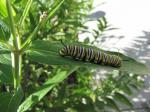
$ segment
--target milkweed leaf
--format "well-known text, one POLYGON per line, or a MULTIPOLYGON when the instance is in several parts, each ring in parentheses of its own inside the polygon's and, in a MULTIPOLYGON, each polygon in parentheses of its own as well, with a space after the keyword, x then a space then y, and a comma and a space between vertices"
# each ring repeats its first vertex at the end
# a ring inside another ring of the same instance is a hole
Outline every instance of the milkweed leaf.
POLYGON ((124 95, 118 92, 116 92, 114 97, 115 99, 123 104, 125 104, 130 107, 134 107, 133 106, 129 99, 124 95))
POLYGON ((100 50, 106 53, 111 54, 119 55, 123 60, 129 60, 127 61, 123 61, 122 66, 119 68, 108 66, 100 65, 87 62, 81 61, 77 61, 73 59, 65 57, 61 57, 59 54, 59 52, 64 46, 59 41, 55 42, 43 41, 37 40, 39 41, 34 41, 30 47, 28 51, 28 58, 34 61, 41 63, 53 65, 72 65, 76 66, 89 67, 98 68, 98 67, 102 69, 116 70, 125 71, 130 73, 143 74, 147 74, 149 73, 149 69, 143 64, 138 62, 132 58, 129 57, 124 55, 125 54, 118 53, 116 52, 104 51, 101 49, 96 48, 96 47, 85 45, 81 43, 74 43, 76 42, 68 43, 66 41, 66 44, 78 45, 83 46, 88 48, 92 48, 96 50, 100 50))
POLYGON ((23 102, 19 107, 18 112, 22 112, 26 111, 31 107, 41 100, 51 89, 59 83, 61 82, 73 72, 79 68, 77 67, 74 68, 74 67, 69 70, 71 71, 66 72, 68 71, 62 71, 57 73, 54 77, 50 79, 46 82, 45 83, 43 86, 38 89, 38 91, 37 91, 29 96, 28 96, 26 100, 24 101, 23 102))
POLYGON ((110 107, 118 112, 121 112, 116 102, 111 98, 107 97, 106 99, 105 97, 106 103, 107 101, 106 106, 109 107, 110 107))

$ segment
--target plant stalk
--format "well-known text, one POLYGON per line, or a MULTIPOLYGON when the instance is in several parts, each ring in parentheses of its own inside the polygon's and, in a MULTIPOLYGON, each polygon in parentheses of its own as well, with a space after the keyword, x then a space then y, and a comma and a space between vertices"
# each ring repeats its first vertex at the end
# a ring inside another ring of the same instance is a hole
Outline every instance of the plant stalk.
POLYGON ((20 85, 21 81, 20 83, 21 78, 21 74, 22 66, 21 68, 22 60, 22 55, 18 52, 13 52, 11 53, 12 61, 12 66, 14 81, 14 89, 18 90, 17 89, 21 86, 20 85))
POLYGON ((13 49, 12 51, 11 49, 12 64, 12 68, 14 80, 14 88, 16 92, 17 90, 20 86, 21 72, 21 70, 22 66, 21 68, 22 60, 22 52, 21 54, 20 49, 21 43, 20 38, 17 34, 15 26, 15 24, 12 12, 12 7, 10 1, 11 0, 6 0, 6 4, 8 15, 9 20, 10 24, 11 30, 13 41, 12 45, 13 49))
POLYGON ((11 31, 13 39, 13 44, 15 48, 19 48, 18 47, 16 39, 17 38, 16 33, 15 25, 13 16, 12 9, 10 2, 10 0, 6 0, 6 4, 7 8, 8 16, 10 24, 11 31))
POLYGON ((48 20, 52 17, 53 17, 53 16, 55 13, 63 3, 65 0, 61 0, 61 1, 56 3, 55 5, 54 3, 54 8, 51 10, 50 11, 48 15, 44 20, 40 21, 36 28, 34 30, 31 34, 23 44, 21 50, 24 51, 25 50, 28 45, 29 47, 29 45, 34 37, 35 37, 37 33, 43 25, 45 25, 48 20))

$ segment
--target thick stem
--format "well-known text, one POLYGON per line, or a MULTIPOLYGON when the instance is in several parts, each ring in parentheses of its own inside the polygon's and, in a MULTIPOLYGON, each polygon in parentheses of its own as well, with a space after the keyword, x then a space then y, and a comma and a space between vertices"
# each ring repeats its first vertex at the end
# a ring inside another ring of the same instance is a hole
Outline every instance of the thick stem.
POLYGON ((12 44, 13 47, 11 55, 12 59, 12 68, 14 80, 14 89, 17 90, 20 86, 21 72, 22 56, 22 52, 21 54, 20 49, 21 43, 19 35, 17 35, 16 28, 15 29, 15 24, 13 16, 11 3, 10 0, 6 0, 6 4, 7 8, 8 16, 10 24, 11 31, 13 39, 13 44, 12 42, 13 46, 12 44))
POLYGON ((14 81, 14 88, 16 89, 20 86, 21 74, 22 66, 21 68, 22 60, 22 54, 21 56, 20 52, 12 52, 11 57, 12 55, 12 66, 14 81))

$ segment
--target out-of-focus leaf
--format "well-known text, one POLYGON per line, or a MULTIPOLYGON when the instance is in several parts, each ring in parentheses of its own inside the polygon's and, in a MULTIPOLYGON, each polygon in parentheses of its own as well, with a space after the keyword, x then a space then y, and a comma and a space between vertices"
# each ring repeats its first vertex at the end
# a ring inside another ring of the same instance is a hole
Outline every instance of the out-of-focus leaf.
POLYGON ((81 103, 74 105, 74 109, 77 111, 82 110, 82 112, 97 112, 94 107, 93 104, 86 104, 81 103))
POLYGON ((20 104, 23 97, 23 91, 21 87, 19 87, 17 91, 16 93, 15 91, 15 93, 12 97, 9 103, 8 102, 7 112, 17 112, 17 110, 20 104))
POLYGON ((32 31, 36 26, 36 22, 31 12, 29 12, 29 16, 31 29, 32 31))
POLYGON ((86 38, 84 41, 84 43, 89 43, 90 39, 89 41, 89 38, 86 38))
POLYGON ((17 109, 20 103, 23 96, 23 92, 21 88, 19 88, 15 94, 13 96, 9 93, 0 93, 0 106, 1 110, 0 111, 3 112, 17 112, 17 109))
POLYGON ((0 57, 0 63, 4 64, 11 65, 11 58, 10 54, 1 54, 0 57))
POLYGON ((0 57, 0 81, 3 83, 10 84, 14 83, 13 82, 12 67, 11 66, 11 59, 9 54, 1 54, 0 57))
POLYGON ((6 4, 5 6, 6 2, 5 0, 0 0, 0 13, 3 17, 7 17, 8 15, 7 16, 6 4))
POLYGON ((128 85, 130 86, 136 90, 139 90, 140 89, 139 86, 132 83, 133 84, 128 85))
POLYGON ((23 26, 21 25, 23 24, 26 17, 27 16, 32 3, 32 0, 28 0, 27 5, 26 3, 25 8, 20 19, 19 24, 19 25, 23 26))
POLYGON ((0 20, 0 39, 4 41, 7 41, 9 39, 10 35, 10 31, 8 27, 2 20, 1 18, 0 20))
POLYGON ((2 54, 6 54, 10 53, 10 50, 4 49, 0 49, 0 56, 2 54))
POLYGON ((58 9, 60 8, 64 1, 64 0, 59 1, 59 0, 58 1, 54 3, 52 8, 49 12, 49 13, 46 18, 43 18, 36 27, 27 39, 22 46, 22 49, 26 48, 30 43, 32 39, 33 41, 33 39, 36 35, 43 25, 45 25, 47 21, 53 17, 58 9))
POLYGON ((19 107, 18 112, 23 112, 27 110, 41 100, 51 89, 59 83, 63 81, 66 77, 67 77, 79 67, 74 67, 76 68, 72 68, 67 74, 67 71, 63 71, 59 72, 52 78, 47 81, 43 86, 39 88, 39 90, 29 96, 19 107))
POLYGON ((104 107, 105 105, 104 101, 102 101, 96 100, 94 104, 98 109, 100 111, 104 111, 104 107))
POLYGON ((16 4, 22 1, 23 0, 13 0, 14 2, 14 4, 16 4))
POLYGON ((122 89, 126 94, 131 95, 132 93, 132 91, 128 85, 124 85, 122 89))
POLYGON ((92 48, 96 50, 100 50, 106 53, 111 54, 119 55, 122 59, 123 60, 129 60, 127 61, 122 61, 122 64, 120 68, 113 67, 109 66, 100 65, 87 62, 79 61, 77 61, 73 59, 65 57, 61 57, 59 54, 59 52, 64 46, 60 43, 62 42, 56 42, 42 41, 38 40, 40 41, 35 41, 30 47, 30 49, 28 53, 28 58, 34 61, 41 63, 49 64, 54 65, 66 65, 83 66, 94 67, 98 67, 102 69, 109 69, 114 70, 126 71, 130 73, 144 74, 148 74, 149 73, 149 69, 143 64, 136 61, 135 60, 120 53, 112 52, 108 51, 104 51, 95 47, 84 45, 80 43, 71 43, 74 45, 78 45, 92 48))
POLYGON ((105 17, 103 17, 99 19, 98 22, 99 22, 98 26, 99 30, 103 32, 107 26, 107 22, 105 17))
MULTIPOLYGON (((0 93, 0 111, 3 112, 7 112, 8 105, 11 99, 12 95, 9 93, 0 93)), ((11 111, 10 110, 10 112, 11 112, 11 111)))
POLYGON ((121 112, 118 106, 115 101, 111 98, 107 97, 108 98, 105 98, 106 103, 107 101, 106 106, 110 107, 118 112, 121 112))
POLYGON ((116 92, 114 97, 115 99, 123 104, 125 104, 130 107, 134 107, 133 106, 129 99, 124 95, 120 93, 116 92))
POLYGON ((13 68, 9 65, 0 63, 0 82, 9 84, 13 84, 13 80, 12 69, 10 68, 13 68))
MULTIPOLYGON (((0 13, 3 17, 7 17, 8 16, 6 6, 6 0, 0 0, 0 13)), ((17 15, 16 14, 15 12, 12 8, 13 16, 17 15)))

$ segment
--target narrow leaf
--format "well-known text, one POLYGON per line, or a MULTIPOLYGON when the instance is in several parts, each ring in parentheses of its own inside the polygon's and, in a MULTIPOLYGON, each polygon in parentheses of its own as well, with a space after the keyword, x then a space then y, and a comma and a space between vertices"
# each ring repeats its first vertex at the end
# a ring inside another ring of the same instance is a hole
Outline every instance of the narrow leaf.
POLYGON ((140 88, 139 86, 132 83, 132 84, 129 85, 130 87, 138 91, 140 88))
POLYGON ((73 72, 78 68, 76 67, 74 68, 72 68, 68 73, 65 71, 60 72, 53 77, 53 78, 48 80, 43 86, 39 88, 39 90, 29 96, 20 106, 18 110, 18 112, 23 112, 29 109, 30 108, 42 99, 54 86, 61 82, 73 72))
POLYGON ((10 52, 10 50, 4 49, 0 49, 0 55, 3 54, 9 54, 10 52))
POLYGON ((52 11, 51 9, 47 17, 48 18, 46 18, 40 22, 31 34, 27 39, 23 45, 22 44, 22 49, 26 48, 30 43, 32 39, 36 36, 37 33, 43 25, 45 25, 48 20, 52 17, 53 17, 56 12, 62 4, 63 4, 64 0, 62 0, 59 2, 57 1, 55 5, 54 3, 54 8, 53 6, 52 11))
MULTIPOLYGON (((6 0, 0 0, 0 16, 1 14, 4 18, 8 16, 7 10, 6 7, 6 0)), ((16 15, 15 11, 13 10, 15 9, 12 9, 13 15, 14 17, 16 15)))
POLYGON ((83 61, 79 61, 75 60, 72 58, 65 57, 61 57, 59 54, 59 52, 64 46, 59 41, 55 42, 46 41, 42 41, 38 40, 40 41, 34 41, 32 45, 30 47, 28 51, 28 58, 34 61, 41 63, 49 64, 54 65, 71 65, 78 66, 89 67, 93 67, 93 68, 97 67, 105 69, 125 71, 130 73, 143 74, 147 74, 149 73, 149 69, 143 64, 138 62, 135 60, 120 53, 112 52, 108 51, 104 51, 101 49, 96 48, 96 47, 84 45, 83 43, 75 43, 77 42, 71 43, 65 43, 68 44, 83 46, 89 48, 93 48, 95 50, 99 50, 109 54, 118 55, 123 59, 121 60, 129 60, 127 61, 122 61, 122 64, 120 68, 113 67, 99 64, 95 64, 83 61))
POLYGON ((19 25, 22 26, 22 24, 23 24, 25 19, 28 14, 30 8, 33 0, 28 0, 27 4, 26 5, 22 15, 19 22, 19 25))
POLYGON ((16 37, 17 39, 15 25, 13 15, 12 8, 11 4, 9 0, 6 0, 6 4, 8 16, 9 19, 11 32, 13 36, 13 41, 14 47, 18 48, 17 47, 17 41, 16 37))
POLYGON ((9 103, 8 104, 7 112, 17 112, 17 110, 20 104, 23 97, 23 91, 21 87, 20 86, 14 95, 13 95, 9 103))
POLYGON ((102 101, 96 100, 94 104, 99 110, 100 111, 104 110, 105 103, 103 102, 105 101, 102 101))
POLYGON ((107 106, 117 111, 117 112, 121 112, 118 106, 114 100, 110 98, 107 97, 105 100, 107 102, 106 105, 107 106))
POLYGON ((30 29, 33 30, 34 30, 34 29, 36 26, 36 22, 34 17, 32 13, 30 11, 29 13, 30 25, 30 29))
POLYGON ((128 85, 124 85, 122 89, 126 94, 131 95, 132 95, 132 91, 128 85))
POLYGON ((129 99, 124 95, 120 93, 116 92, 114 97, 115 99, 123 104, 125 104, 130 107, 134 107, 133 106, 129 99))
MULTIPOLYGON (((1 54, 0 57, 0 63, 8 65, 12 66, 11 65, 11 58, 10 54, 1 54)), ((1 70, 1 69, 0 68, 0 70, 1 70)))
POLYGON ((5 3, 6 5, 6 0, 0 0, 0 13, 3 17, 7 17, 8 14, 7 13, 6 7, 5 3))
POLYGON ((2 41, 7 41, 9 39, 10 35, 10 31, 8 27, 5 23, 5 21, 4 23, 2 19, 0 19, 0 39, 4 40, 2 41))

